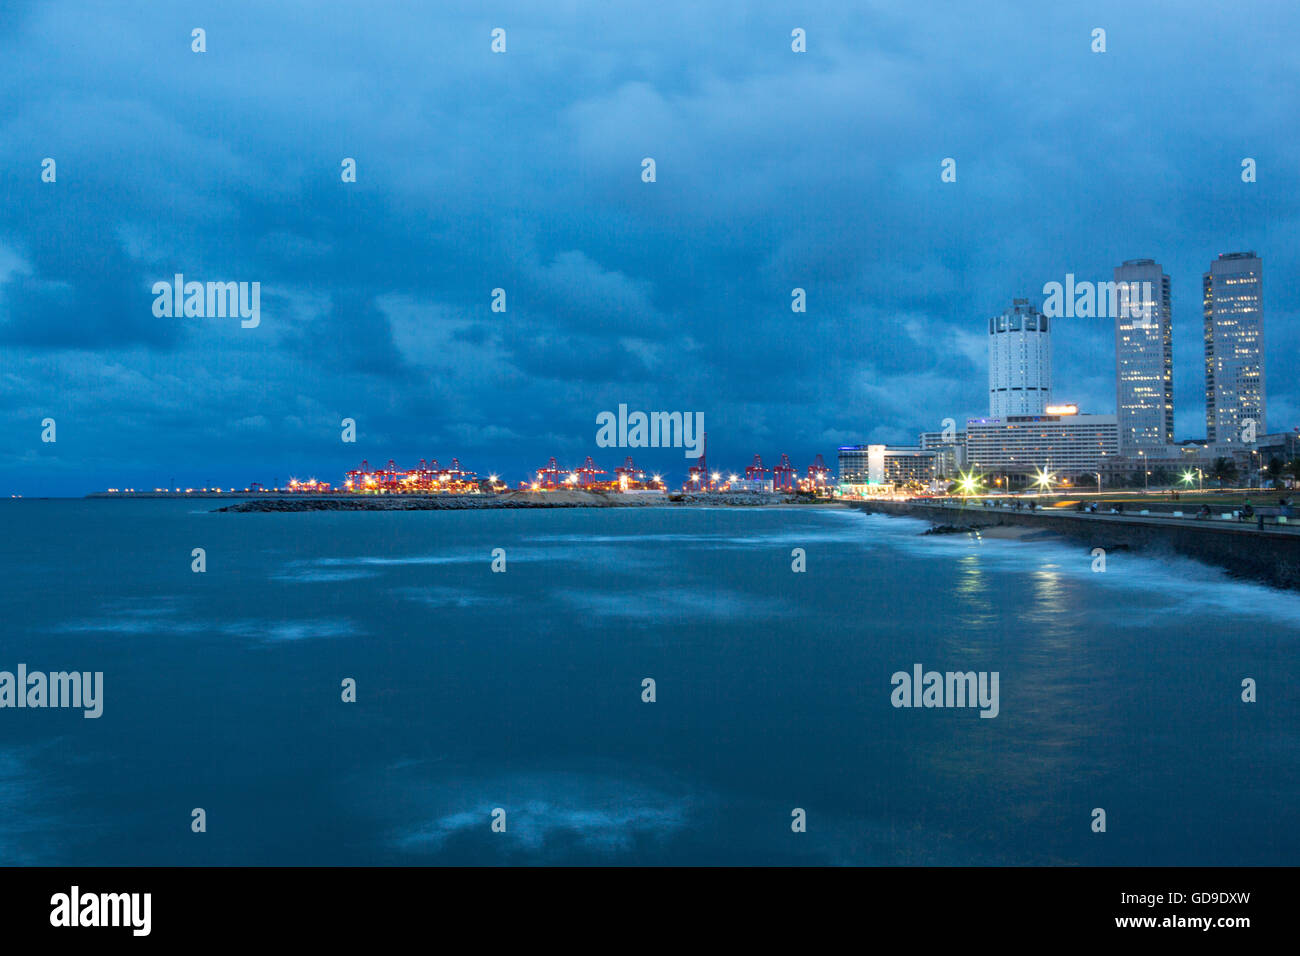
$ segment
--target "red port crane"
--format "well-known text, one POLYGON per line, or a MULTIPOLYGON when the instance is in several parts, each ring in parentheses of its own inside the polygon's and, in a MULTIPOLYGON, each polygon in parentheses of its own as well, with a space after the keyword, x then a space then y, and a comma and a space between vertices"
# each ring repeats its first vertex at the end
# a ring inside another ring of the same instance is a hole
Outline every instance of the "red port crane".
POLYGON ((549 460, 547 467, 536 472, 536 482, 540 487, 549 489, 560 488, 567 473, 558 468, 556 457, 552 456, 549 460))
POLYGON ((779 491, 793 491, 795 487, 795 470, 787 454, 782 454, 780 463, 772 469, 773 474, 774 490, 779 491))
POLYGON ((707 468, 707 431, 703 435, 703 443, 702 452, 695 465, 690 466, 688 470, 688 478, 683 490, 692 491, 704 491, 709 489, 711 485, 710 477, 707 468))
POLYGON ((581 487, 587 487, 600 482, 597 476, 604 476, 609 474, 596 466, 591 456, 587 456, 583 465, 575 470, 578 477, 578 485, 581 487))

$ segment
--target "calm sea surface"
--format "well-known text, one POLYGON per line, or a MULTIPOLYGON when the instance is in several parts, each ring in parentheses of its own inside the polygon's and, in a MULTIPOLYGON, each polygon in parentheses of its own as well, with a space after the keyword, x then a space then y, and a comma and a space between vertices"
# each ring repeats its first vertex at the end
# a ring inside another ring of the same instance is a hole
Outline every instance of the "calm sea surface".
POLYGON ((393 513, 217 514, 206 501, 0 501, 0 669, 103 671, 104 714, 96 721, 69 710, 0 709, 0 864, 1296 864, 1300 849, 1300 596, 1238 582, 1192 562, 1113 552, 1103 574, 1077 545, 917 536, 923 524, 832 509, 639 509, 393 513), (975 709, 894 709, 890 674, 925 669, 1000 672, 1000 715, 982 720, 975 709), (1258 703, 1241 702, 1241 681, 1258 681, 1258 703), (792 548, 806 550, 807 573, 791 573, 792 548), (190 571, 194 547, 206 548, 207 573, 190 571), (1107 833, 1091 833, 1091 811, 1106 809, 1107 833), (191 833, 191 810, 206 810, 207 833, 191 833), (807 833, 791 832, 792 809, 807 811, 807 833), (358 702, 340 701, 343 679, 356 679, 358 702), (507 573, 491 573, 492 549, 505 549, 507 573), (506 833, 491 832, 492 810, 506 810, 506 833), (656 703, 641 702, 645 677, 656 680, 656 703))

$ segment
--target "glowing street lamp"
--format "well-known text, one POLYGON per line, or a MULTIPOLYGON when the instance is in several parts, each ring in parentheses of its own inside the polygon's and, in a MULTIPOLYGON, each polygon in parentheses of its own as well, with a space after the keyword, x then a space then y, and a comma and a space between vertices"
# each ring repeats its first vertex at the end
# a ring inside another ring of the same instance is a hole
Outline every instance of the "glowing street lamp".
POLYGON ((977 493, 983 476, 976 475, 973 470, 968 473, 959 473, 958 489, 962 495, 969 495, 977 493))
POLYGON ((1056 476, 1047 469, 1036 469, 1034 480, 1034 484, 1045 491, 1050 493, 1052 484, 1056 480, 1056 476))

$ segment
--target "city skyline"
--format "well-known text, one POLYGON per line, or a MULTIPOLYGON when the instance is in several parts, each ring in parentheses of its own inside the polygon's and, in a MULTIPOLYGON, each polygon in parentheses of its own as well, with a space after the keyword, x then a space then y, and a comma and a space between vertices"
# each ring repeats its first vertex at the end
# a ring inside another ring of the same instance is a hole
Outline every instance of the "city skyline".
MULTIPOLYGON (((1265 434, 1263 411, 1267 401, 1262 368, 1251 374, 1251 361, 1262 365, 1262 257, 1249 253, 1220 253, 1203 276, 1206 385, 1204 393, 1207 435, 1178 438, 1173 432, 1171 282, 1158 262, 1150 258, 1129 259, 1113 269, 1113 283, 1118 289, 1118 302, 1125 303, 1114 316, 1115 410, 1084 409, 1077 422, 1090 428, 1117 427, 1114 454, 1130 459, 1144 450, 1191 442, 1216 443, 1209 435, 1215 393, 1210 386, 1214 343, 1223 341, 1221 313, 1228 310, 1236 361, 1230 365, 1236 377, 1256 385, 1257 433, 1265 434), (1248 285, 1244 292, 1235 287, 1227 305, 1213 306, 1212 279, 1218 266, 1237 285, 1248 285), (1126 291, 1150 287, 1150 299, 1126 298, 1126 291), (1126 429, 1122 416, 1126 409, 1132 423, 1126 429), (1153 431, 1169 435, 1167 441, 1154 435, 1153 431), (1241 355, 1253 349, 1253 357, 1241 355)), ((1030 298, 1014 298, 1011 306, 988 320, 988 415, 961 418, 966 425, 980 426, 991 419, 1054 414, 1053 403, 1064 408, 1052 395, 1051 338, 1049 321, 1030 298)), ((228 489, 288 486, 304 479, 274 477, 269 484, 260 477, 226 485, 228 489)), ((676 476, 678 470, 671 466, 646 469, 667 478, 676 476)), ((201 487, 222 488, 221 482, 182 483, 187 491, 201 487)), ((158 486, 142 481, 136 491, 169 490, 171 485, 158 486)), ((309 482, 328 481, 309 467, 296 473, 313 475, 309 482)), ((507 466, 507 470, 531 476, 537 468, 507 466)), ((839 447, 840 453, 855 446, 864 450, 884 443, 865 443, 839 447)), ((919 447, 909 442, 896 448, 927 447, 924 436, 944 434, 923 432, 919 447)), ((562 472, 580 472, 582 464, 561 464, 562 472)), ((638 448, 652 460, 662 457, 652 449, 638 448)), ((1106 307, 1098 305, 1102 319, 1106 317, 1106 307)), ((1080 406, 1070 403, 1076 414, 1080 406)))
MULTIPOLYGON (((0 91, 11 104, 0 140, 0 177, 8 199, 0 219, 0 494, 79 494, 122 483, 243 484, 305 467, 336 477, 358 461, 456 454, 486 472, 524 471, 553 454, 576 463, 593 450, 596 413, 619 405, 703 412, 718 460, 743 462, 762 448, 803 461, 848 442, 901 442, 986 409, 984 319, 1069 273, 1098 283, 1133 256, 1156 256, 1172 282, 1175 432, 1203 438, 1200 276, 1217 252, 1256 248, 1271 264, 1265 295, 1270 428, 1300 420, 1295 304, 1300 293, 1300 206, 1289 187, 1300 162, 1285 134, 1294 105, 1267 78, 1290 68, 1280 45, 1257 43, 1264 23, 1286 30, 1296 14, 1224 20, 1208 4, 1167 14, 1113 3, 1094 10, 1111 39, 1106 53, 1092 52, 1089 25, 1070 12, 988 4, 977 21, 918 22, 881 3, 849 21, 828 8, 731 16, 686 4, 604 18, 507 3, 493 11, 512 37, 507 54, 490 52, 491 21, 450 13, 433 29, 387 10, 345 11, 327 27, 288 10, 238 3, 206 13, 207 53, 190 52, 191 14, 69 4, 8 6, 0 46, 10 65, 0 91), (153 288, 175 276, 260 289, 257 319, 156 315, 153 288), (1014 35, 1041 55, 991 76, 986 63, 1014 35), (145 60, 101 38, 110 27, 156 52, 145 60), (807 30, 807 53, 790 51, 792 27, 807 30), (45 418, 58 421, 57 445, 39 441, 45 418), (341 420, 357 422, 357 444, 339 442, 341 420), (1079 123, 1129 104, 1113 123, 1079 123), (42 181, 44 158, 57 161, 57 181, 42 181), (657 160, 655 182, 641 180, 644 158, 657 160), (355 160, 355 182, 340 179, 344 160, 355 160), (792 311, 792 291, 804 290, 806 311, 792 311), (1009 151, 992 128, 1027 146, 1009 151)), ((1115 394, 1110 320, 1062 318, 1053 330, 1056 398, 1108 410, 1115 394)), ((681 470, 669 452, 644 467, 681 470)))
MULTIPOLYGON (((1000 470, 1058 465, 1064 469, 1095 468, 1110 459, 1113 468, 1127 469, 1144 460, 1163 467, 1176 447, 1199 443, 1209 450, 1236 444, 1249 447, 1266 434, 1266 396, 1263 360, 1262 259, 1253 252, 1219 254, 1203 277, 1206 435, 1179 440, 1175 434, 1172 371, 1172 299, 1170 278, 1152 258, 1128 259, 1114 269, 1112 283, 1095 284, 1068 274, 1064 283, 1046 283, 1044 312, 1026 298, 1014 298, 1011 307, 988 319, 988 414, 964 419, 966 430, 959 439, 947 432, 921 432, 918 444, 894 444, 889 453, 903 456, 957 442, 963 447, 959 459, 1000 470), (1062 317, 1114 317, 1115 409, 1085 408, 1053 397, 1051 327, 1062 317)), ((884 444, 840 446, 841 459, 854 475, 866 474, 866 449, 886 449, 884 444), (864 454, 861 468, 853 457, 859 448, 864 454)), ((885 470, 879 460, 871 470, 876 482, 885 470)), ((950 465, 940 476, 956 474, 950 465)))
POLYGON ((955 419, 946 419, 944 432, 921 431, 916 445, 875 443, 839 446, 840 484, 926 483, 943 479, 979 480, 975 473, 984 470, 1052 480, 1052 469, 1096 477, 1099 490, 1106 475, 1122 480, 1134 472, 1166 478, 1170 468, 1202 467, 1230 458, 1256 472, 1274 459, 1278 465, 1294 455, 1295 435, 1267 433, 1265 416, 1264 329, 1261 258, 1253 252, 1220 254, 1203 277, 1206 438, 1175 441, 1172 371, 1172 300, 1170 278, 1153 258, 1131 259, 1116 267, 1110 283, 1095 283, 1068 273, 1064 282, 1045 283, 1042 312, 1027 298, 1015 298, 1011 307, 988 319, 988 415, 965 419, 965 432, 957 433, 955 419), (1110 414, 1052 397, 1051 329, 1060 318, 1111 317, 1114 321, 1115 411, 1110 414), (1246 465, 1244 454, 1258 455, 1246 465))

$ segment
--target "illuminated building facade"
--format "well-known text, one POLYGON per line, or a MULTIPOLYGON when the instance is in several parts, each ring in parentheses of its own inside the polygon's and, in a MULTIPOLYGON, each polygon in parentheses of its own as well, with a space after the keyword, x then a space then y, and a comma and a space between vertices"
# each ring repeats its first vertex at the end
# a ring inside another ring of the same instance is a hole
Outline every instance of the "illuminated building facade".
POLYGON ((1221 254, 1203 278, 1204 336, 1206 382, 1206 414, 1207 440, 1211 443, 1251 443, 1252 435, 1265 433, 1265 380, 1263 356, 1262 262, 1253 252, 1221 254))
POLYGON ((921 450, 934 452, 936 459, 936 476, 940 478, 955 478, 965 466, 967 434, 963 432, 952 432, 933 431, 920 433, 918 443, 921 450))
POLYGON ((925 484, 936 478, 937 457, 935 452, 913 447, 892 447, 881 444, 844 446, 839 449, 839 480, 841 485, 873 485, 918 483, 925 484))
POLYGON ((1126 260, 1113 270, 1116 286, 1125 283, 1134 293, 1130 308, 1116 310, 1115 323, 1117 397, 1116 402, 1120 447, 1122 454, 1135 454, 1138 449, 1150 449, 1171 445, 1174 439, 1173 368, 1170 279, 1153 259, 1126 260))
POLYGON ((1069 474, 1099 470, 1104 463, 1118 454, 1118 428, 1116 415, 1063 415, 1009 416, 967 420, 967 461, 972 469, 982 472, 1001 472, 1009 474, 1030 474, 1044 468, 1069 474))

